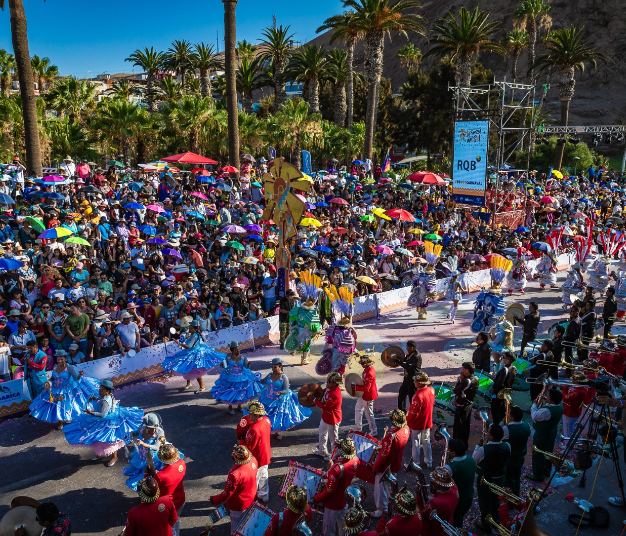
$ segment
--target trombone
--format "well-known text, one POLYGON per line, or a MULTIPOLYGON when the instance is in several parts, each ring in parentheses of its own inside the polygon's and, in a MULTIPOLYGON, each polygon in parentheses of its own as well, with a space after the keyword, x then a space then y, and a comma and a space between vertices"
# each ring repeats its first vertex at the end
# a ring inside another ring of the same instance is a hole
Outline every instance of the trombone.
POLYGON ((496 522, 491 514, 488 514, 485 518, 486 521, 490 524, 496 528, 501 536, 512 536, 512 532, 508 529, 502 525, 496 522))
POLYGON ((562 458, 556 454, 542 450, 533 445, 532 452, 541 454, 545 457, 551 460, 557 462, 561 462, 562 458))
POLYGON ((479 481, 479 485, 485 485, 489 487, 491 492, 499 496, 503 496, 511 502, 517 503, 521 506, 525 504, 525 501, 521 498, 509 492, 505 489, 490 482, 486 480, 483 476, 479 481))
POLYGON ((430 516, 429 515, 430 520, 437 520, 441 524, 443 532, 448 536, 462 536, 463 533, 448 522, 440 518, 437 514, 437 510, 435 509, 431 511, 430 516))

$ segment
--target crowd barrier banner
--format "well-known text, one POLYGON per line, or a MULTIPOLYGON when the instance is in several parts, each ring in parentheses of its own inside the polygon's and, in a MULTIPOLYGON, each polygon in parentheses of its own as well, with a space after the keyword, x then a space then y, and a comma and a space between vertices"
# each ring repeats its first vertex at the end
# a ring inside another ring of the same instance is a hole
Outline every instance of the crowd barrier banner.
MULTIPOLYGON (((77 365, 78 369, 84 371, 85 375, 101 379, 110 379, 117 386, 139 381, 164 372, 161 364, 167 356, 175 353, 181 349, 175 341, 143 349, 133 357, 117 355, 77 365)), ((273 316, 239 326, 235 326, 215 332, 204 334, 206 345, 228 354, 230 342, 237 341, 243 350, 253 350, 257 347, 279 340, 279 327, 278 316, 273 316)), ((381 293, 355 298, 355 306, 354 321, 362 321, 406 309, 412 287, 405 287, 381 293)), ((0 419, 10 417, 27 410, 30 403, 30 397, 24 381, 20 379, 0 383, 0 419)), ((474 292, 490 286, 490 270, 482 270, 463 274, 460 280, 463 286, 474 292)), ((559 270, 567 269, 574 261, 573 255, 559 255, 557 263, 559 270)), ((436 280, 438 296, 444 296, 449 284, 449 278, 436 280)), ((529 261, 529 269, 536 269, 537 260, 529 261)), ((254 360, 255 353, 248 353, 249 360, 254 360)))

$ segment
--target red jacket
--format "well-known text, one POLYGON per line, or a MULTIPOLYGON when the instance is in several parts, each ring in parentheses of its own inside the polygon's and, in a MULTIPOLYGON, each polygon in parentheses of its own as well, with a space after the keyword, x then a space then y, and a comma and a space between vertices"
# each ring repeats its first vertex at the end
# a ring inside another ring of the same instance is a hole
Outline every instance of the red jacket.
POLYGON ((291 536, 293 532, 293 527, 300 518, 304 515, 309 523, 312 517, 312 511, 310 506, 308 506, 304 514, 298 514, 287 508, 283 510, 283 522, 279 531, 279 519, 280 513, 275 513, 272 517, 270 523, 263 534, 263 536, 291 536))
POLYGON ((342 412, 341 408, 342 402, 342 395, 340 387, 338 385, 335 389, 331 390, 327 387, 324 390, 321 400, 315 399, 314 401, 317 406, 321 408, 322 412, 322 421, 327 424, 336 424, 341 422, 342 418, 342 412))
POLYGON ((431 385, 417 390, 411 402, 407 418, 407 423, 410 429, 418 431, 429 429, 433 427, 433 412, 435 397, 435 392, 431 385))
POLYGON ((258 464, 256 459, 252 457, 251 461, 246 464, 240 465, 234 465, 229 471, 223 493, 209 497, 213 505, 218 505, 225 501, 229 510, 240 511, 246 510, 251 506, 255 499, 257 491, 256 476, 257 476, 258 464))
POLYGON ((166 495, 171 497, 177 510, 185 503, 185 494, 183 480, 186 473, 186 464, 182 459, 170 465, 167 465, 160 471, 156 474, 155 479, 159 486, 161 498, 166 495))
POLYGON ((597 354, 593 353, 589 356, 597 359, 600 367, 604 367, 609 373, 617 375, 621 377, 624 373, 626 357, 626 351, 618 349, 615 354, 603 353, 597 354))
POLYGON ((245 438, 248 430, 251 425, 250 417, 249 413, 240 420, 237 426, 236 430, 236 434, 237 438, 241 444, 245 444, 245 438))
POLYGON ((142 503, 129 511, 124 536, 172 536, 172 527, 176 522, 178 518, 175 506, 172 499, 168 496, 158 498, 153 504, 142 503))
POLYGON ((262 416, 255 422, 250 425, 245 437, 245 444, 252 454, 257 460, 260 468, 270 464, 271 458, 271 448, 270 444, 271 432, 271 422, 267 416, 262 416))
POLYGON ((422 507, 421 514, 423 526, 422 531, 430 536, 446 536, 441 524, 436 519, 430 520, 430 514, 435 509, 439 518, 452 524, 454 512, 458 504, 459 500, 458 488, 455 484, 449 491, 442 493, 436 493, 428 502, 424 507, 421 503, 421 495, 418 493, 418 504, 422 507))
POLYGON ((364 369, 362 376, 364 381, 364 386, 355 386, 355 391, 363 391, 363 401, 372 401, 378 399, 378 394, 376 382, 376 375, 375 370, 373 366, 369 366, 364 369))
POLYGON ((521 523, 524 519, 527 508, 527 504, 525 502, 518 512, 515 507, 509 505, 508 501, 507 503, 500 504, 499 509, 500 518, 500 522, 504 527, 509 528, 513 525, 519 522, 521 523))
POLYGON ((422 533, 422 519, 418 511, 417 514, 410 516, 396 514, 387 522, 385 517, 381 518, 376 529, 379 535, 396 536, 396 535, 400 536, 428 534, 427 532, 422 533))
POLYGON ((314 502, 323 504, 325 508, 332 510, 341 510, 346 506, 345 491, 350 485, 356 474, 359 460, 356 456, 351 461, 341 457, 327 472, 327 481, 324 489, 316 494, 314 498, 314 502))
POLYGON ((566 386, 562 388, 563 396, 563 412, 564 416, 573 417, 579 417, 581 414, 582 405, 585 400, 586 392, 588 389, 580 387, 568 387, 566 386))
POLYGON ((381 441, 381 447, 374 463, 373 470, 374 473, 383 473, 390 465, 392 473, 396 473, 401 470, 404 448, 410 438, 410 429, 406 426, 401 428, 393 427, 385 436, 381 441))

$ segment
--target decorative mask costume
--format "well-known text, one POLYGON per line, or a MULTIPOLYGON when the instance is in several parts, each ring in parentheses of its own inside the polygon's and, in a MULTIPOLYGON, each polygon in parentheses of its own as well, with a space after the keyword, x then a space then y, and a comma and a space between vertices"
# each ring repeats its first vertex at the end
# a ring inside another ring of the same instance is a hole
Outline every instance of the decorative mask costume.
POLYGON ((426 319, 429 301, 434 295, 436 288, 435 266, 439 259, 442 249, 442 245, 437 245, 427 240, 424 245, 425 249, 424 256, 428 264, 424 272, 418 273, 413 281, 413 286, 411 294, 408 301, 408 305, 412 307, 415 306, 418 313, 418 319, 426 319))
POLYGON ((303 302, 294 306, 289 313, 290 331, 285 343, 285 348, 293 354, 296 352, 302 352, 301 360, 302 364, 307 364, 310 353, 310 347, 312 339, 318 334, 321 329, 320 319, 317 310, 317 303, 319 292, 319 288, 321 281, 319 277, 307 271, 303 271, 300 275, 302 283, 299 288, 299 293, 303 302))
POLYGON ((491 270, 491 287, 488 291, 482 290, 476 299, 474 313, 474 317, 471 327, 472 332, 477 333, 484 331, 488 331, 487 328, 496 325, 501 322, 505 313, 505 303, 500 286, 512 267, 513 262, 499 255, 493 255, 490 260, 491 270))

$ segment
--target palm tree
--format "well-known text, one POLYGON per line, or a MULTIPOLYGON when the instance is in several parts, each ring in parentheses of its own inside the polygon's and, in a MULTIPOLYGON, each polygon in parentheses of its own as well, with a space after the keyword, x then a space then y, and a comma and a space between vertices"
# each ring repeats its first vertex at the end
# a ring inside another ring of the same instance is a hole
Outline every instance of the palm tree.
POLYGON ((523 0, 515 11, 515 17, 521 24, 526 26, 529 38, 529 46, 528 69, 531 81, 534 78, 533 67, 535 63, 535 49, 537 38, 537 20, 544 20, 544 26, 550 26, 550 19, 548 15, 551 5, 548 0, 523 0))
POLYGON ((216 70, 223 69, 223 65, 213 46, 201 43, 195 45, 195 52, 193 60, 193 67, 199 71, 200 75, 201 89, 201 93, 203 97, 211 97, 211 71, 216 70))
MULTIPOLYGON (((34 91, 34 81, 28 44, 27 25, 24 9, 23 0, 8 0, 10 16, 11 34, 22 102, 22 113, 24 125, 27 175, 41 176, 42 172, 41 143, 40 144, 36 97, 34 91)), ((0 9, 4 9, 6 1, 0 0, 0 9)))
POLYGON ((185 40, 174 40, 171 46, 166 52, 165 57, 167 66, 176 72, 181 78, 181 84, 184 89, 186 86, 186 74, 192 70, 194 56, 194 52, 190 43, 185 40))
POLYGON ((136 94, 136 88, 129 80, 121 79, 114 82, 111 88, 105 91, 114 98, 124 99, 122 100, 130 101, 130 96, 136 94))
POLYGON ((264 74, 262 70, 262 63, 258 58, 252 60, 244 59, 240 61, 236 76, 237 89, 241 96, 243 109, 248 114, 252 114, 253 110, 253 92, 264 84, 264 74))
POLYGON ((219 95, 224 100, 226 96, 226 79, 225 75, 221 75, 216 77, 216 78, 212 85, 212 93, 215 95, 219 95))
MULTIPOLYGON (((538 56, 531 70, 537 69, 537 75, 546 70, 555 69, 558 73, 558 97, 561 104, 561 116, 560 120, 561 126, 567 126, 569 118, 569 108, 575 92, 575 76, 577 72, 584 73, 585 64, 590 64, 595 69, 599 60, 605 63, 610 62, 610 58, 594 49, 589 42, 582 37, 583 30, 572 25, 567 28, 552 31, 545 40, 546 53, 538 56)), ((555 168, 560 170, 564 148, 564 142, 558 142, 555 157, 555 168)))
POLYGON ((385 37, 396 33, 408 38, 408 32, 416 32, 423 35, 425 31, 422 24, 424 18, 414 13, 405 12, 422 6, 416 0, 399 0, 395 3, 391 0, 344 0, 344 6, 351 9, 355 12, 355 23, 365 37, 365 54, 364 65, 367 88, 366 132, 363 157, 372 158, 378 101, 379 87, 383 69, 383 54, 385 37))
POLYGON ((529 40, 529 35, 525 30, 514 29, 509 31, 502 40, 502 44, 512 55, 512 72, 513 82, 515 82, 517 78, 517 64, 522 50, 528 46, 529 40))
POLYGON ((172 103, 177 101, 181 99, 183 93, 182 84, 176 81, 173 77, 169 76, 165 76, 161 82, 160 87, 160 99, 167 102, 172 103))
POLYGON ((332 84, 333 90, 333 99, 334 109, 333 116, 335 124, 341 127, 345 127, 347 105, 346 92, 347 70, 347 64, 348 52, 337 48, 332 48, 328 54, 326 72, 326 79, 332 84))
POLYGON ((3 49, 0 52, 0 88, 2 95, 7 95, 16 67, 15 57, 3 49))
POLYGON ((124 163, 129 165, 130 161, 131 139, 134 134, 134 128, 140 114, 140 110, 137 104, 128 102, 122 99, 112 99, 105 102, 102 108, 99 121, 101 127, 101 131, 105 138, 119 142, 121 145, 124 163))
POLYGON ((149 50, 146 46, 143 51, 138 49, 129 56, 125 61, 132 62, 134 66, 142 68, 147 73, 147 83, 146 96, 148 104, 148 111, 152 113, 157 111, 155 97, 156 95, 154 82, 156 74, 163 68, 165 60, 164 53, 155 51, 152 46, 149 50))
POLYGON ((311 113, 319 113, 319 80, 324 75, 327 64, 327 55, 325 49, 318 45, 305 45, 293 54, 285 71, 285 77, 296 81, 303 82, 308 91, 308 100, 311 113))
POLYGON ((73 77, 67 77, 61 81, 47 93, 46 97, 52 108, 61 113, 67 113, 70 123, 80 121, 83 111, 93 103, 95 96, 95 86, 89 82, 84 80, 80 81, 73 77))
POLYGON ((282 25, 275 28, 274 27, 266 28, 262 33, 264 38, 261 42, 261 57, 263 61, 271 61, 273 65, 275 100, 275 105, 277 110, 287 100, 284 73, 288 60, 292 53, 292 39, 294 34, 289 34, 289 26, 283 27, 282 25))
POLYGON ((505 53, 504 47, 499 43, 491 40, 491 36, 500 29, 498 21, 488 22, 489 13, 480 12, 477 7, 471 12, 463 7, 459 11, 459 21, 454 17, 452 13, 448 11, 448 18, 441 18, 432 30, 435 35, 435 45, 427 52, 426 56, 436 55, 443 57, 450 57, 456 64, 455 82, 457 86, 469 86, 471 81, 471 66, 478 58, 481 51, 495 52, 501 54, 505 53))
POLYGON ((248 42, 244 39, 243 41, 239 41, 237 44, 236 54, 239 61, 246 59, 250 61, 255 58, 256 54, 257 47, 254 45, 248 42))
POLYGON ((238 121, 238 112, 236 78, 236 12, 237 0, 222 0, 224 5, 224 30, 226 94, 226 102, 228 118, 229 164, 239 170, 240 165, 238 121))
POLYGON ((333 16, 327 19, 316 31, 318 33, 331 29, 332 31, 331 37, 329 43, 332 45, 334 41, 338 40, 344 42, 347 50, 346 71, 346 104, 347 108, 346 113, 346 124, 347 128, 351 127, 353 122, 354 82, 354 51, 357 41, 362 35, 356 23, 355 13, 351 12, 345 12, 342 14, 333 16))
POLYGON ((174 122, 178 130, 188 136, 188 150, 195 153, 199 153, 199 133, 203 124, 207 119, 211 112, 212 106, 209 97, 198 98, 188 95, 184 95, 181 100, 171 105, 168 111, 170 117, 174 122))
POLYGON ((58 68, 51 64, 51 60, 47 57, 41 58, 35 54, 31 59, 31 63, 34 77, 36 78, 38 90, 41 92, 43 91, 43 82, 49 79, 56 77, 58 74, 58 68))
POLYGON ((408 44, 399 49, 395 56, 400 60, 401 65, 410 72, 413 70, 417 70, 423 58, 423 55, 420 49, 416 47, 412 44, 408 44))
POLYGON ((52 82, 59 74, 57 66, 51 65, 46 69, 40 77, 41 84, 40 89, 40 94, 43 89, 49 89, 48 84, 52 82))
POLYGON ((319 142, 322 136, 321 125, 320 127, 321 115, 314 113, 309 115, 309 106, 305 101, 298 99, 289 99, 279 110, 275 115, 275 120, 280 126, 281 130, 285 135, 285 139, 291 151, 291 158, 292 162, 297 168, 301 168, 301 150, 306 147, 319 142))

